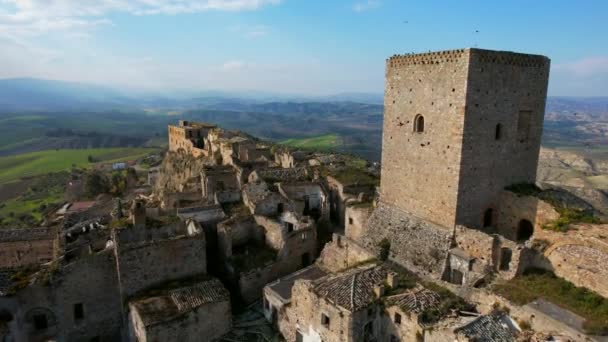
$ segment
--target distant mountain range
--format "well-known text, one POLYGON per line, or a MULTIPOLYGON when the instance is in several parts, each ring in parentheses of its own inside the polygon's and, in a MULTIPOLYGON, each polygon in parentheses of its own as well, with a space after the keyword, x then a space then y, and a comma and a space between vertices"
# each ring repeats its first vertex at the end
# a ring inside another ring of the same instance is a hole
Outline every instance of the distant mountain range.
POLYGON ((158 92, 121 89, 82 83, 26 78, 17 79, 0 79, 0 111, 46 111, 69 110, 101 110, 124 109, 194 109, 208 107, 213 105, 220 109, 225 109, 229 107, 233 110, 239 108, 250 110, 249 105, 272 102, 354 102, 372 104, 383 104, 383 94, 363 93, 344 93, 326 96, 307 96, 251 91, 237 91, 233 92, 219 91, 158 92))
MULTIPOLYGON (((167 124, 176 122, 179 118, 212 122, 230 129, 239 129, 263 138, 278 140, 328 134, 338 134, 344 144, 344 149, 375 160, 379 159, 381 142, 383 103, 383 95, 370 93, 345 93, 319 97, 278 94, 263 92, 229 92, 219 91, 158 93, 119 89, 79 83, 33 79, 0 79, 0 156, 48 148, 130 146, 142 145, 149 141, 164 141, 167 124), (73 136, 55 136, 52 130, 72 130, 73 136)), ((608 97, 581 98, 577 97, 548 97, 543 138, 543 145, 551 147, 571 145, 589 147, 608 145, 608 97)))

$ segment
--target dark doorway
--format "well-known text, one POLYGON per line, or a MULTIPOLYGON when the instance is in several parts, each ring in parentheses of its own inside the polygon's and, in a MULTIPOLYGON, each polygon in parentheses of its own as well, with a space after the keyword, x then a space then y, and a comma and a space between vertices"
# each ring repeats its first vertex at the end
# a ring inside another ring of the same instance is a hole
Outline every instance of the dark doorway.
POLYGON ((483 226, 484 228, 488 228, 492 226, 493 224, 493 209, 491 208, 489 208, 485 211, 483 221, 483 226))
POLYGON ((311 263, 310 258, 310 254, 308 253, 304 253, 301 257, 302 267, 306 267, 310 265, 311 263))
POLYGON ((450 282, 457 285, 462 285, 463 283, 464 276, 462 272, 458 270, 454 269, 452 269, 450 282))
POLYGON ((529 220, 523 219, 519 222, 516 237, 517 242, 518 241, 525 241, 529 239, 533 235, 534 231, 534 226, 529 220))
POLYGON ((281 215, 284 211, 284 204, 282 203, 278 203, 277 206, 277 214, 281 215))
POLYGON ((44 330, 48 328, 48 320, 46 315, 42 314, 37 314, 33 316, 33 318, 34 328, 39 331, 44 330))
POLYGON ((310 202, 309 196, 305 196, 304 199, 304 204, 303 215, 309 215, 310 211, 310 205, 309 200, 310 202))
POLYGON ((508 271, 509 269, 512 258, 512 250, 508 248, 504 247, 502 248, 501 249, 501 257, 499 269, 502 271, 508 271))

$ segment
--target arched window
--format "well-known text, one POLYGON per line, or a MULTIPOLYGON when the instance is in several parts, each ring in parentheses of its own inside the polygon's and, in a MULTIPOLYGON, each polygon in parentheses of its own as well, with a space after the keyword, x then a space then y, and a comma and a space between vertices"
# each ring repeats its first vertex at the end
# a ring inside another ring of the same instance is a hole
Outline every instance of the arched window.
POLYGON ((483 226, 484 228, 491 227, 493 224, 493 210, 492 208, 488 208, 484 213, 483 222, 483 226))
POLYGON ((519 222, 516 236, 516 240, 519 241, 524 241, 528 240, 532 236, 534 231, 534 226, 529 220, 523 219, 519 222))
POLYGON ((424 127, 425 123, 424 122, 424 117, 421 115, 419 114, 415 117, 414 122, 414 132, 420 133, 424 132, 424 127))
POLYGON ((502 137, 502 126, 500 123, 496 125, 495 130, 495 140, 500 140, 502 137))

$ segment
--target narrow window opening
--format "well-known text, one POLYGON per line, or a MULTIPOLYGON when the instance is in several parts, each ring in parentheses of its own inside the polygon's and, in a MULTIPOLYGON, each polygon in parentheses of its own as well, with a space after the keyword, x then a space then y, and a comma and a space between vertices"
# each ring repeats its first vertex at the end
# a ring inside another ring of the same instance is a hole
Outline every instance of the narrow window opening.
POLYGON ((492 208, 488 208, 485 212, 484 214, 483 225, 484 228, 491 227, 493 224, 493 210, 492 208))
POLYGON ((399 313, 395 313, 394 318, 394 323, 400 325, 401 323, 402 318, 400 314, 399 313))
POLYGON ((84 308, 82 303, 78 303, 74 305, 74 320, 80 320, 84 319, 84 308))
POLYGON ((501 124, 497 124, 495 128, 495 140, 500 140, 502 137, 502 128, 501 124))
POLYGON ((289 233, 293 232, 294 228, 294 224, 289 222, 286 222, 287 232, 289 233))
POLYGON ((321 321, 322 325, 328 328, 329 328, 330 324, 330 319, 328 315, 322 314, 321 321))
POLYGON ((424 132, 425 126, 424 117, 421 115, 417 115, 414 120, 414 132, 419 133, 420 133, 424 132))

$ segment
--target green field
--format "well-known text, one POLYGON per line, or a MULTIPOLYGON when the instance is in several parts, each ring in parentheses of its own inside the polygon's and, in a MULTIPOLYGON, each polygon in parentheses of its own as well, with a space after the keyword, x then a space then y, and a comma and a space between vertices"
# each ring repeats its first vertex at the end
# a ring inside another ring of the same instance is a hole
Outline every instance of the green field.
POLYGON ((0 157, 0 184, 10 182, 24 177, 28 177, 70 169, 72 166, 81 167, 87 167, 93 164, 87 160, 91 155, 96 163, 103 162, 125 161, 137 158, 158 150, 154 148, 101 148, 99 149, 67 149, 42 151, 23 154, 12 156, 0 157))
POLYGON ((285 140, 280 142, 280 144, 295 148, 303 149, 324 150, 329 150, 340 146, 342 142, 339 136, 335 134, 327 134, 324 135, 313 137, 297 139, 291 139, 285 140))

